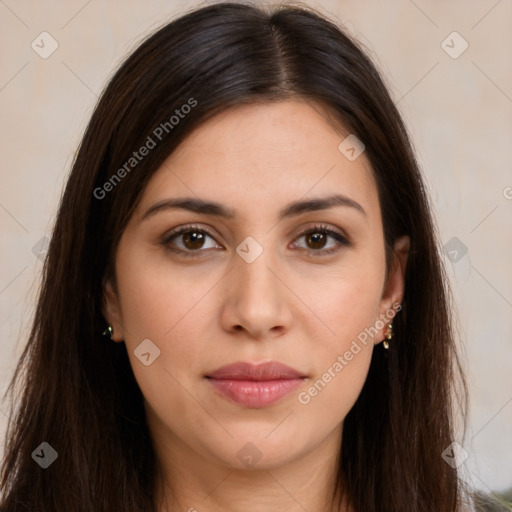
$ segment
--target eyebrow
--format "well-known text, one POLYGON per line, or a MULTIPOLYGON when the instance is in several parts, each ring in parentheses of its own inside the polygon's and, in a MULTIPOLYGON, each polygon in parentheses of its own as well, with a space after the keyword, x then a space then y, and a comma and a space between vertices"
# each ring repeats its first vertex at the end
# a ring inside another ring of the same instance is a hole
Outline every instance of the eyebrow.
MULTIPOLYGON (((141 221, 145 220, 160 212, 169 210, 180 209, 194 212, 200 214, 213 216, 226 219, 232 219, 236 217, 236 211, 219 203, 190 197, 184 197, 182 198, 171 198, 160 201, 149 208, 142 216, 141 221)), ((323 210, 339 206, 352 208, 364 215, 367 215, 364 209, 359 203, 344 195, 338 194, 327 196, 327 197, 296 201, 288 204, 279 212, 278 219, 281 220, 285 218, 296 216, 308 212, 323 210)))

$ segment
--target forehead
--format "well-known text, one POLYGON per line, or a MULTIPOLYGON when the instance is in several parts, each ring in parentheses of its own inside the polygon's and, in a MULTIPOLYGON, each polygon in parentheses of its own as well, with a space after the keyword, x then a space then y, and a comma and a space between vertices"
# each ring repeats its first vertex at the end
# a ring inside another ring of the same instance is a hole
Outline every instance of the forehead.
POLYGON ((224 203, 239 212, 240 218, 280 209, 281 205, 302 198, 317 197, 340 192, 362 204, 370 214, 379 214, 378 196, 370 165, 364 153, 352 162, 339 150, 339 145, 350 133, 340 125, 334 123, 320 104, 292 100, 276 103, 251 104, 233 107, 211 118, 196 128, 167 159, 150 180, 144 192, 139 208, 140 213, 157 201, 176 196, 195 196, 224 203))

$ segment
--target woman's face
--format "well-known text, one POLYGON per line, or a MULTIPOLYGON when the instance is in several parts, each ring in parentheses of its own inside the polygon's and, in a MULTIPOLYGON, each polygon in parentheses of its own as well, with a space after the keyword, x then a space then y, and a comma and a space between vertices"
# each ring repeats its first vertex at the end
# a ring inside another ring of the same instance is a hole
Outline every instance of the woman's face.
POLYGON ((237 468, 252 467, 269 468, 300 459, 321 446, 339 446, 343 421, 359 395, 366 378, 374 346, 383 340, 386 326, 402 296, 407 238, 396 245, 402 263, 393 267, 386 280, 384 236, 377 190, 366 155, 349 140, 338 146, 350 133, 340 133, 327 121, 319 105, 296 101, 239 106, 212 118, 193 132, 154 174, 122 236, 116 254, 117 296, 107 284, 104 317, 113 324, 115 341, 124 340, 136 380, 145 398, 148 424, 157 445, 174 456, 180 455, 237 468), (246 369, 264 362, 277 362, 296 370, 288 374, 279 366, 244 375, 242 366, 213 375, 217 369, 235 363, 248 363, 246 369), (181 207, 173 207, 165 201, 185 200, 181 207), (199 201, 218 205, 198 209, 199 201))

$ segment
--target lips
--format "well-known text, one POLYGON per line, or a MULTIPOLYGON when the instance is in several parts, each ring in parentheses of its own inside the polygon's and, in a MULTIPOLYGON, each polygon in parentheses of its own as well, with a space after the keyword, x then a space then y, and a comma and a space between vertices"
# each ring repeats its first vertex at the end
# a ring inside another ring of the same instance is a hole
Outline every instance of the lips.
POLYGON ((244 380, 261 381, 280 379, 293 379, 306 377, 306 375, 301 373, 293 368, 282 363, 276 362, 268 362, 260 364, 253 364, 246 362, 239 362, 224 366, 213 372, 207 375, 208 378, 219 379, 244 380))
POLYGON ((205 376, 209 383, 217 393, 241 406, 252 408, 260 408, 268 406, 278 401, 288 395, 303 383, 306 375, 285 364, 276 362, 269 362, 257 365, 245 362, 240 362, 225 366, 205 376))

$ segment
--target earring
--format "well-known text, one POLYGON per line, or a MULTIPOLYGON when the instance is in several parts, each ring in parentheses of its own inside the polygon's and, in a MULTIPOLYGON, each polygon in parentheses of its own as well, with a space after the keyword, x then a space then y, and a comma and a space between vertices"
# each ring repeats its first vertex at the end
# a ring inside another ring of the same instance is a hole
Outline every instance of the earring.
POLYGON ((393 336, 392 329, 393 327, 391 323, 390 322, 387 326, 389 330, 385 334, 385 340, 383 340, 383 346, 385 350, 389 349, 389 341, 392 337, 393 336))
POLYGON ((111 339, 112 338, 113 332, 113 328, 111 323, 109 323, 106 329, 102 334, 103 334, 104 336, 109 335, 111 339))

